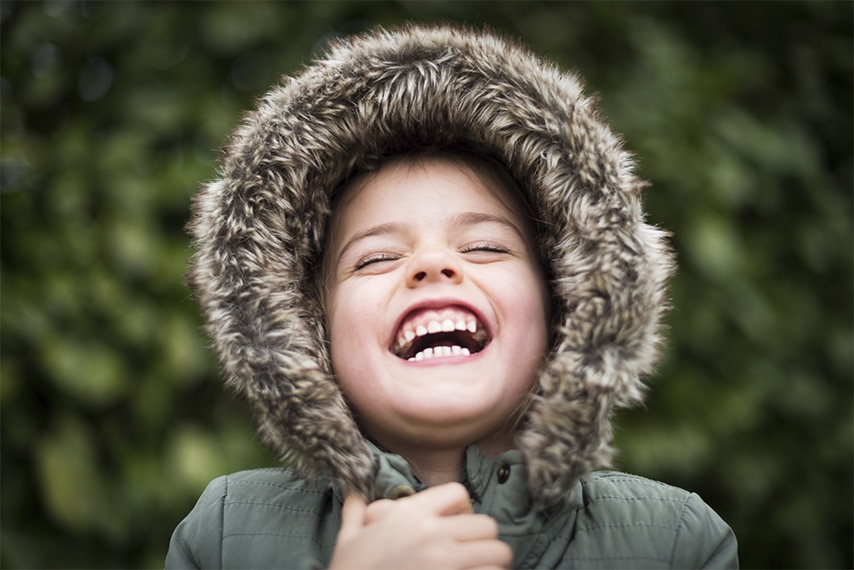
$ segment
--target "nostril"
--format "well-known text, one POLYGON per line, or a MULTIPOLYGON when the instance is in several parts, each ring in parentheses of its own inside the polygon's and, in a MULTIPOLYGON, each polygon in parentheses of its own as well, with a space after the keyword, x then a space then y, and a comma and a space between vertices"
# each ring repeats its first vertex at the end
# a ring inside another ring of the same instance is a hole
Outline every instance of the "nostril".
MULTIPOLYGON (((453 278, 457 274, 451 269, 444 269, 439 272, 443 275, 448 278, 453 278)), ((420 281, 424 280, 427 276, 427 272, 423 271, 418 271, 413 277, 416 281, 420 281)))
POLYGON ((432 248, 412 255, 408 263, 406 280, 410 287, 420 283, 433 282, 459 282, 462 278, 462 268, 453 257, 452 252, 447 252, 437 248, 432 248))

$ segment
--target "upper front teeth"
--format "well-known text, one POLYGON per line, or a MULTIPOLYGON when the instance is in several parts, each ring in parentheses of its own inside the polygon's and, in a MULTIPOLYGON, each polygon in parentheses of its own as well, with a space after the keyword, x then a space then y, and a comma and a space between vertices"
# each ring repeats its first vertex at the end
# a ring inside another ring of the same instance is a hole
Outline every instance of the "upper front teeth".
POLYGON ((421 337, 430 334, 435 334, 441 332, 467 331, 473 334, 477 331, 477 322, 474 316, 470 316, 465 318, 460 318, 455 321, 449 318, 443 320, 433 319, 425 323, 421 323, 414 327, 408 326, 404 327, 398 335, 396 344, 398 349, 410 343, 417 337, 421 337))

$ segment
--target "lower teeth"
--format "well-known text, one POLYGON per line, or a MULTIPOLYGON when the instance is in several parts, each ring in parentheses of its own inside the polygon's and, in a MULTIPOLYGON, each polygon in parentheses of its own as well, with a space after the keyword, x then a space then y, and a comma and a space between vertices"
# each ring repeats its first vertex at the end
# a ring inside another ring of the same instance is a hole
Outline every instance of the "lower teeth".
POLYGON ((471 354, 470 350, 466 348, 454 345, 455 346, 445 346, 429 347, 419 352, 408 359, 410 362, 423 360, 438 357, 459 356, 457 355, 466 356, 471 354))

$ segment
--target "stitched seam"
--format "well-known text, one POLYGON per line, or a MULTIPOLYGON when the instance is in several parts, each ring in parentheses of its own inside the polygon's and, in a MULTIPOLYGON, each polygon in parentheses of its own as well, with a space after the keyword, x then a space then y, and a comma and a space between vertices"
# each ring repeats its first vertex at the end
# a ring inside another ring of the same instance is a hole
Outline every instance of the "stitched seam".
POLYGON ((536 537, 531 547, 528 551, 525 557, 520 563, 520 567, 525 568, 536 568, 538 563, 543 555, 554 541, 551 537, 541 532, 537 533, 533 533, 528 536, 536 537))
POLYGON ((582 486, 586 486, 599 482, 603 482, 617 486, 623 483, 628 483, 635 486, 641 486, 658 490, 668 490, 679 491, 680 489, 669 484, 637 476, 628 476, 622 474, 619 476, 596 476, 589 481, 581 481, 582 486))
POLYGON ((629 497, 609 495, 600 495, 594 498, 595 501, 602 500, 611 500, 634 501, 651 501, 666 502, 684 504, 684 499, 676 499, 656 497, 629 497))
POLYGON ((321 510, 308 509, 273 503, 256 501, 229 501, 227 506, 238 505, 244 505, 270 508, 303 513, 320 514, 321 510))
POLYGON ((265 487, 269 487, 273 488, 299 492, 300 493, 316 495, 325 493, 325 490, 309 490, 302 488, 280 484, 263 482, 248 481, 243 484, 247 486, 265 487))
POLYGON ((500 534, 504 536, 516 538, 531 538, 539 536, 542 533, 538 532, 534 532, 522 534, 516 534, 505 532, 500 534))
POLYGON ((628 556, 573 556, 566 556, 563 560, 567 560, 571 559, 578 560, 649 560, 659 562, 670 562, 667 560, 662 558, 646 556, 626 555, 628 556))
POLYGON ((577 530, 578 532, 612 528, 628 528, 641 527, 660 528, 672 530, 676 529, 677 527, 673 525, 669 525, 652 523, 624 523, 622 524, 608 524, 580 527, 577 530))
POLYGON ((609 476, 599 476, 591 480, 596 481, 605 481, 615 483, 623 483, 628 482, 647 485, 645 486, 668 488, 672 487, 671 485, 643 477, 609 476))
POLYGON ((687 511, 687 504, 693 495, 691 493, 682 503, 682 507, 679 519, 679 523, 675 531, 669 564, 672 568, 675 559, 678 542, 683 527, 684 521, 687 511))
POLYGON ((224 556, 224 543, 226 523, 225 518, 225 504, 227 500, 230 477, 225 477, 225 486, 221 502, 220 503, 220 547, 219 564, 221 567, 224 556))
POLYGON ((331 546, 331 544, 327 544, 318 540, 317 538, 311 535, 303 535, 267 532, 249 532, 245 533, 232 533, 223 536, 223 543, 226 539, 250 536, 269 536, 274 537, 300 539, 309 541, 319 546, 324 547, 331 546))

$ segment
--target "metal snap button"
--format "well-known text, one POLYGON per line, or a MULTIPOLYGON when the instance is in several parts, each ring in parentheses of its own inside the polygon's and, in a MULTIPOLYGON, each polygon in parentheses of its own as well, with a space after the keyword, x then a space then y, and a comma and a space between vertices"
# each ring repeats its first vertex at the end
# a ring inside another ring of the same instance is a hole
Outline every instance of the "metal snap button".
POLYGON ((505 483, 508 479, 510 474, 510 467, 505 465, 498 469, 497 474, 498 483, 501 484, 505 483))
POLYGON ((395 500, 415 494, 415 491, 412 487, 404 485, 398 485, 391 490, 388 495, 389 499, 395 500))

